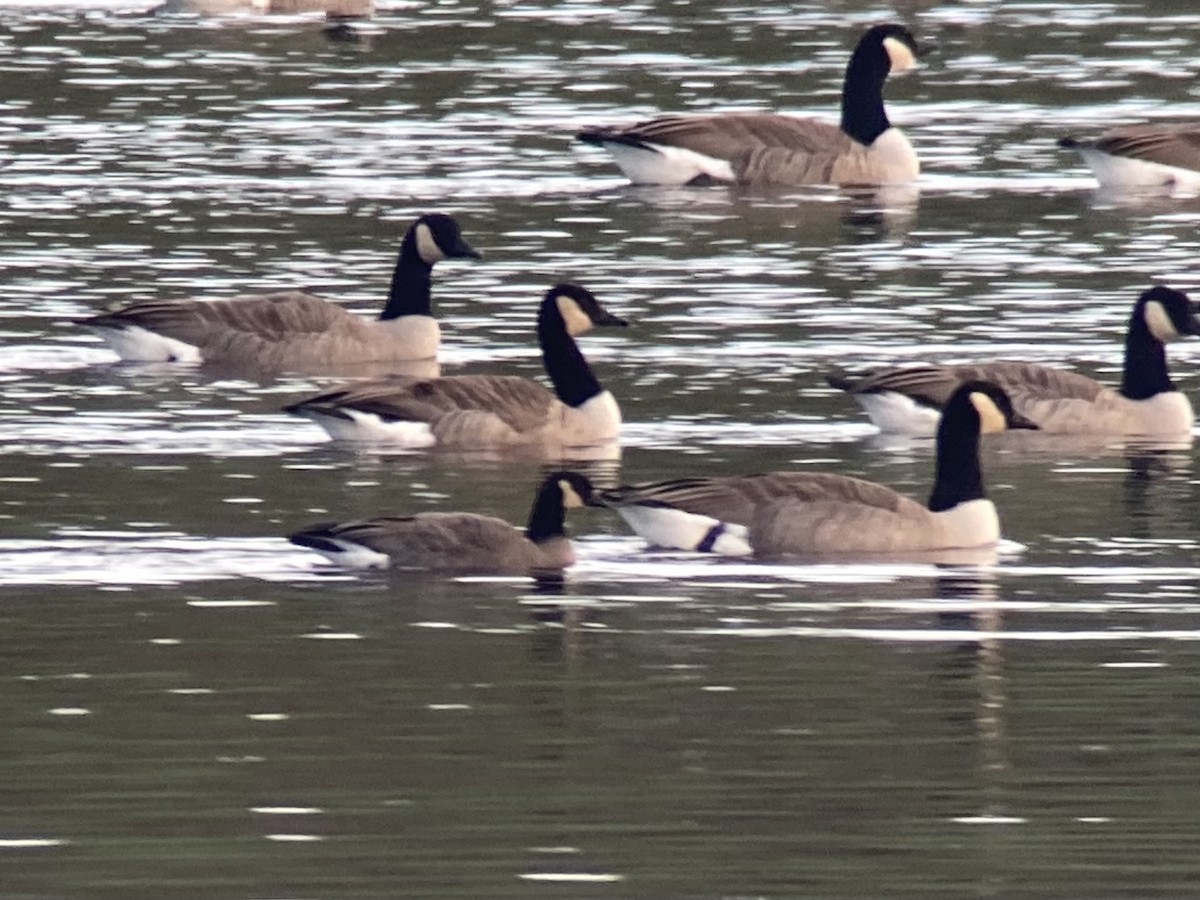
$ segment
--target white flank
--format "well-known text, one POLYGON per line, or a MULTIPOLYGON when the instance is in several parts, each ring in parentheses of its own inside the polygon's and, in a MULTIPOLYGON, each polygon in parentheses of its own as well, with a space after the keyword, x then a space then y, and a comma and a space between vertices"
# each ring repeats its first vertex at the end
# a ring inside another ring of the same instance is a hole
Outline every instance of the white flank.
POLYGON ((408 421, 386 421, 377 415, 353 409, 345 408, 340 411, 348 415, 349 419, 338 416, 324 414, 316 410, 304 410, 303 414, 322 427, 334 440, 352 442, 385 444, 408 449, 426 448, 434 445, 436 440, 428 423, 408 421))
POLYGON ((338 546, 339 551, 332 551, 315 548, 308 548, 320 553, 333 563, 347 568, 368 569, 380 569, 389 567, 391 563, 390 557, 359 544, 348 541, 332 538, 330 541, 338 546))
POLYGON ((921 436, 931 436, 935 434, 940 420, 940 412, 936 409, 918 403, 906 395, 896 392, 889 391, 853 395, 855 400, 861 405, 873 423, 883 432, 921 436))
POLYGON ((1170 186, 1200 191, 1200 171, 1164 165, 1149 161, 1111 155, 1092 148, 1079 148, 1079 152, 1102 185, 1111 186, 1152 188, 1170 186))
MULTIPOLYGON (((695 551, 715 527, 722 523, 712 517, 689 513, 675 508, 632 504, 615 509, 631 528, 650 545, 659 548, 695 551)), ((743 526, 724 522, 724 531, 713 544, 711 551, 721 555, 748 555, 752 552, 747 536, 747 529, 743 526)))
POLYGON ((946 541, 942 547, 935 547, 930 549, 959 548, 973 548, 995 544, 1000 538, 1000 526, 997 512, 993 503, 987 499, 979 499, 960 503, 950 509, 936 514, 944 530, 946 541))
POLYGON ((198 363, 203 361, 202 353, 198 347, 162 335, 137 326, 130 325, 117 328, 101 327, 91 329, 97 334, 124 360, 139 362, 171 362, 198 363))
POLYGON ((732 182, 735 178, 729 162, 704 155, 687 149, 660 145, 648 145, 653 149, 645 149, 618 142, 605 142, 603 145, 626 176, 635 184, 682 185, 704 175, 719 181, 732 182))

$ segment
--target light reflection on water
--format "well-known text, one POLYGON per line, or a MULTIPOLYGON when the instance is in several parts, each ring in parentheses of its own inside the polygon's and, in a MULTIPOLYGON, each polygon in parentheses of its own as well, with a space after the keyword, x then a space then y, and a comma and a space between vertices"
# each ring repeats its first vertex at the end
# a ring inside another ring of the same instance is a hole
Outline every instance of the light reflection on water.
MULTIPOLYGON (((576 278, 633 323, 619 339, 587 339, 587 353, 625 411, 622 459, 599 470, 609 482, 802 466, 864 475, 922 497, 931 479, 931 442, 880 437, 820 376, 831 366, 1009 356, 1074 367, 1114 382, 1131 300, 1154 279, 1195 290, 1200 210, 1194 197, 1104 195, 1054 139, 1109 123, 1198 115, 1194 4, 912 4, 917 31, 942 45, 936 57, 888 87, 889 108, 924 158, 916 189, 883 192, 690 190, 628 187, 598 151, 569 144, 573 128, 673 109, 767 106, 833 118, 847 44, 881 9, 852 2, 776 5, 385 3, 368 45, 327 45, 316 18, 150 19, 138 1, 9 6, 0 47, 0 244, 7 276, 0 285, 0 569, 5 645, 0 711, 12 787, 0 839, 6 892, 28 897, 309 896, 525 896, 541 882, 577 896, 1099 896, 1185 893, 1196 880, 1191 698, 1200 612, 1194 443, 998 441, 985 448, 985 471, 1011 545, 993 565, 951 569, 923 561, 755 563, 651 552, 599 511, 572 520, 581 560, 563 582, 338 572, 280 537, 309 521, 440 508, 476 509, 522 522, 542 462, 343 449, 278 407, 325 383, 318 376, 265 381, 186 369, 123 366, 69 320, 126 300, 305 286, 369 315, 379 308, 400 234, 418 211, 453 211, 485 261, 436 271, 446 372, 504 371, 540 378, 532 306, 550 283, 576 278)), ((1198 344, 1169 348, 1174 377, 1194 397, 1198 344)))

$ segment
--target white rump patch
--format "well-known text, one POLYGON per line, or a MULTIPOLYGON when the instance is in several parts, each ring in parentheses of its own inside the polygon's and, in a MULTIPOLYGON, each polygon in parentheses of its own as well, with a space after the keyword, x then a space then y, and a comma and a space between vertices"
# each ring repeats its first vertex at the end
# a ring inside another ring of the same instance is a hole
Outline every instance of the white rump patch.
POLYGON ((602 144, 629 180, 635 184, 684 185, 703 175, 718 181, 731 182, 736 180, 729 161, 714 158, 685 148, 651 144, 644 148, 617 142, 606 142, 602 144))
POLYGON ((883 41, 883 45, 888 55, 892 72, 899 72, 912 68, 916 62, 915 56, 910 47, 902 41, 893 37, 886 37, 883 41))
POLYGON ((408 421, 385 421, 378 415, 344 407, 340 411, 348 415, 350 419, 322 413, 318 410, 305 409, 301 413, 324 428, 333 440, 350 442, 384 444, 405 449, 421 449, 433 446, 436 440, 428 423, 408 421))
POLYGON ((637 534, 653 547, 691 551, 697 551, 707 540, 710 546, 707 551, 722 555, 749 555, 752 551, 745 526, 729 523, 723 523, 716 519, 669 507, 630 504, 616 507, 616 511, 637 534), (720 529, 714 540, 712 531, 716 528, 720 529))
POLYGON ((853 395, 855 400, 861 405, 874 425, 883 432, 919 436, 931 436, 936 434, 941 415, 939 410, 916 402, 911 397, 897 392, 888 391, 853 395))
POLYGON ((1101 185, 1131 188, 1159 188, 1170 187, 1200 192, 1200 171, 1165 165, 1151 161, 1112 155, 1093 148, 1081 147, 1078 151, 1101 185))
POLYGON ((1143 317, 1146 325, 1151 334, 1159 341, 1165 344, 1179 338, 1180 334, 1163 305, 1157 301, 1150 301, 1143 307, 1143 317))
POLYGON ((445 258, 445 254, 435 239, 428 225, 423 222, 415 226, 416 245, 418 253, 425 263, 432 265, 445 258))
POLYGON ((168 362, 199 363, 203 361, 203 355, 198 347, 157 333, 135 325, 127 325, 119 328, 99 327, 91 329, 97 334, 124 360, 140 362, 168 362))
POLYGON ((327 538, 340 549, 336 551, 326 550, 315 548, 308 548, 320 553, 333 563, 347 568, 368 569, 380 569, 387 568, 391 565, 392 561, 388 555, 378 552, 360 544, 335 538, 327 538))

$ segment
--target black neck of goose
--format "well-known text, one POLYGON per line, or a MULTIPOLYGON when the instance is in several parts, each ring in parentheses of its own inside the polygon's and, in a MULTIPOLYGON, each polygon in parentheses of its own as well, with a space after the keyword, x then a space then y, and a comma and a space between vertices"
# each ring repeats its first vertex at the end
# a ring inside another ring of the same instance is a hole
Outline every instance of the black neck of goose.
POLYGON ((565 511, 563 506, 561 490, 556 487, 547 485, 540 490, 535 498, 529 517, 525 534, 528 539, 536 544, 565 535, 565 511))
POLYGON ((572 336, 567 333, 566 326, 556 308, 543 309, 538 322, 538 336, 545 370, 559 399, 568 406, 578 407, 593 397, 601 393, 603 389, 572 336))
POLYGON ((889 68, 884 50, 877 45, 869 49, 861 46, 857 48, 848 65, 843 86, 841 130, 860 143, 868 146, 892 126, 884 110, 883 87, 889 72, 889 68))
POLYGON ((986 497, 979 457, 979 433, 976 423, 955 422, 952 413, 948 423, 948 416, 943 415, 936 439, 936 463, 934 485, 928 504, 929 509, 934 512, 946 511, 962 503, 986 497))
POLYGON ((1145 322, 1143 309, 1140 305, 1135 310, 1128 327, 1125 344, 1125 357, 1120 394, 1133 401, 1147 399, 1161 393, 1176 390, 1168 374, 1165 346, 1151 335, 1145 322))
POLYGON ((381 320, 388 320, 410 315, 432 316, 431 283, 432 266, 424 261, 417 252, 415 239, 411 231, 404 238, 392 277, 387 303, 381 315, 381 320))

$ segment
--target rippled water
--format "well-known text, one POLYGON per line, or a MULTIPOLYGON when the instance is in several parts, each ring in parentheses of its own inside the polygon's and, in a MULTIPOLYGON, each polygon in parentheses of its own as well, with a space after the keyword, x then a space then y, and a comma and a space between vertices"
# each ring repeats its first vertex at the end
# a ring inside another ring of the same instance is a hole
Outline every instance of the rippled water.
MULTIPOLYGON (((382 301, 400 233, 424 209, 454 212, 485 261, 439 265, 434 297, 445 331, 444 371, 539 373, 531 326, 535 298, 562 277, 582 281, 635 327, 587 340, 587 352, 625 410, 622 459, 591 468, 601 482, 803 466, 865 475, 922 496, 932 475, 930 441, 884 439, 820 378, 832 364, 1017 356, 1118 378, 1124 325, 1135 294, 1155 279, 1196 291, 1200 199, 1104 195, 1055 139, 1125 121, 1200 115, 1200 11, 1190 2, 897 4, 937 56, 888 86, 889 107, 926 167, 915 189, 868 194, 629 188, 600 152, 569 143, 575 127, 668 109, 761 106, 834 117, 847 46, 886 8, 857 2, 770 4, 444 2, 386 3, 360 45, 329 44, 314 18, 150 19, 138 3, 25 4, 0 9, 0 260, 0 452, 0 617, 2 624, 0 895, 15 898, 688 897, 1187 896, 1197 882, 1194 687, 1200 626, 1200 509, 1193 447, 1003 437, 987 446, 984 467, 1009 540, 994 565, 963 570, 922 562, 761 565, 649 552, 601 511, 574 518, 580 561, 563 583, 338 573, 281 537, 311 520, 433 508, 472 508, 522 520, 539 474, 531 461, 344 450, 278 408, 322 383, 317 377, 264 380, 170 366, 126 366, 70 320, 126 300, 303 286, 370 313, 382 301)), ((1171 346, 1175 379, 1194 396, 1200 345, 1171 346)))

